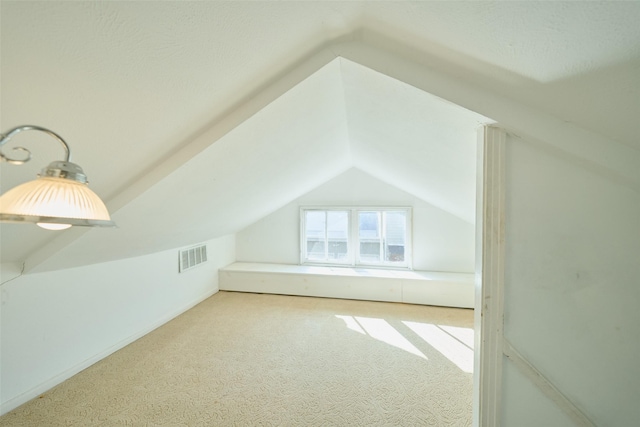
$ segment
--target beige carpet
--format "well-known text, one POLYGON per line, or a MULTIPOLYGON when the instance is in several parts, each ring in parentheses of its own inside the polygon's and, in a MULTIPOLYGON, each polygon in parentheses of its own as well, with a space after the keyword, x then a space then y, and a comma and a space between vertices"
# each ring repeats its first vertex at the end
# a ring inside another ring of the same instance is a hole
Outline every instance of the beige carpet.
POLYGON ((167 324, 87 369, 50 391, 0 418, 0 426, 390 426, 471 426, 472 374, 468 372, 473 311, 401 304, 285 296, 220 292, 167 324))

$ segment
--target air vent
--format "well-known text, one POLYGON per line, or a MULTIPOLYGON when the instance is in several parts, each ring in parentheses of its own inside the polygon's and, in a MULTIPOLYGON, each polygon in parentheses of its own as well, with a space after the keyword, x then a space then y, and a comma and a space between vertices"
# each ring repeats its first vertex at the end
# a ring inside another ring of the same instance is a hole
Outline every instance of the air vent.
POLYGON ((183 272, 194 267, 199 265, 207 261, 207 248, 206 244, 202 245, 195 246, 191 248, 180 250, 179 257, 179 271, 183 272))

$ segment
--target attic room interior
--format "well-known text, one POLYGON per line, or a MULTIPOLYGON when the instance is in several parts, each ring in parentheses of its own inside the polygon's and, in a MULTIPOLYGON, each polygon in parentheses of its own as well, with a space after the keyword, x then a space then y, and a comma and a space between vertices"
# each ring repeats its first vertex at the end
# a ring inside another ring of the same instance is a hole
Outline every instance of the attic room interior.
MULTIPOLYGON (((0 425, 270 425, 627 426, 640 420, 640 367, 637 363, 640 291, 640 33, 640 2, 267 2, 26 2, 1 0, 0 9, 0 133, 26 124, 44 127, 63 137, 117 227, 72 227, 58 232, 13 222, 0 222, 0 425), (205 353, 214 376, 206 406, 199 401, 204 363, 187 359, 205 353), (144 364, 167 375, 162 384, 145 389, 144 364), (382 397, 346 404, 376 388, 382 397), (147 397, 133 410, 125 410, 133 394, 147 397), (92 371, 94 387, 77 385, 92 371), (281 393, 268 388, 277 379, 286 386, 281 393), (433 373, 425 367, 442 358, 443 365, 433 373), (365 357, 353 352, 356 345, 366 346, 365 357), (442 376, 443 390, 428 386, 442 376), (230 374, 233 387, 217 383, 230 374), (436 414, 436 408, 449 404, 447 414, 436 414)), ((0 147, 4 158, 24 155, 25 146, 34 157, 20 166, 0 161, 0 214, 5 214, 4 194, 35 178, 48 163, 63 159, 64 151, 46 132, 24 131, 0 147)))

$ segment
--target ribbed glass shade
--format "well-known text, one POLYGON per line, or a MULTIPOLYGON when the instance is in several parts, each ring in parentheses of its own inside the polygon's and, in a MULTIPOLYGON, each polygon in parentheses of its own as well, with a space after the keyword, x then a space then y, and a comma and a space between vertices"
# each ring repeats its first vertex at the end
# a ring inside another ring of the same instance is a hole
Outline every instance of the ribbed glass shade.
POLYGON ((10 215, 40 217, 50 217, 110 221, 108 210, 100 198, 85 184, 68 179, 52 177, 42 177, 18 186, 8 191, 0 197, 0 213, 10 215))

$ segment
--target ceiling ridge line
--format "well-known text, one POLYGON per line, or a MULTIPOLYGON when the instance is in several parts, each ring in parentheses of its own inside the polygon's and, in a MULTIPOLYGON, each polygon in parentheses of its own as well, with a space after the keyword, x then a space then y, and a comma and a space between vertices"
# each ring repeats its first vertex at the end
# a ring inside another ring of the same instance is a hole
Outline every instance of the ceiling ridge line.
POLYGON ((342 103, 344 118, 344 123, 346 132, 346 136, 347 150, 350 163, 352 167, 355 167, 355 160, 353 156, 352 144, 351 135, 351 129, 349 117, 349 109, 347 105, 347 98, 345 85, 344 78, 344 60, 343 56, 335 55, 339 62, 339 74, 340 72, 339 80, 341 89, 342 97, 342 103))

